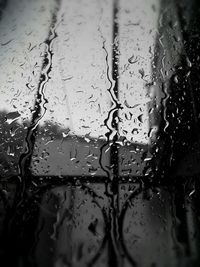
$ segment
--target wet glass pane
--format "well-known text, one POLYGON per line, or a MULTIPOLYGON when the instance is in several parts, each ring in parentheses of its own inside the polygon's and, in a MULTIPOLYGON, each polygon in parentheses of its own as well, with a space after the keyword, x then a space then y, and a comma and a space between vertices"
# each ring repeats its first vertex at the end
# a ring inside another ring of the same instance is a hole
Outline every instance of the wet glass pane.
POLYGON ((199 20, 200 9, 198 1, 131 0, 0 0, 0 9, 0 200, 0 251, 2 266, 15 267, 72 267, 108 266, 131 267, 199 266, 199 247, 200 243, 199 218, 199 124, 200 112, 199 75, 200 43, 199 20))

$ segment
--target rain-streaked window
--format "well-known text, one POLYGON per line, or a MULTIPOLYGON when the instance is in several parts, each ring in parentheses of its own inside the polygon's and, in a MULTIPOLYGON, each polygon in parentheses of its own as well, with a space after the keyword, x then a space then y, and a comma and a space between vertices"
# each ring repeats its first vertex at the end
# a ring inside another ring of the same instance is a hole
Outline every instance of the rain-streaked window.
POLYGON ((199 226, 198 189, 199 159, 199 120, 200 116, 199 103, 199 73, 200 45, 199 18, 200 9, 197 1, 132 0, 0 0, 0 7, 0 210, 0 254, 7 267, 35 267, 134 266, 143 267, 164 266, 198 266, 200 237, 199 226))

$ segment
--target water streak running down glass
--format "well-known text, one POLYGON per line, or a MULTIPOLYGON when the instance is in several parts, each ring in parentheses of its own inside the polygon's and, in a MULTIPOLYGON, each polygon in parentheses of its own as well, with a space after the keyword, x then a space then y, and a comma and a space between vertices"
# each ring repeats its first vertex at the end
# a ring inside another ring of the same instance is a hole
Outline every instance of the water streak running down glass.
POLYGON ((199 23, 200 7, 195 0, 54 0, 0 0, 0 140, 0 253, 3 266, 14 267, 60 267, 115 266, 124 267, 135 266, 139 267, 166 266, 199 266, 200 259, 199 252, 200 239, 199 222, 199 184, 198 180, 200 155, 199 151, 199 80, 200 38, 199 23))

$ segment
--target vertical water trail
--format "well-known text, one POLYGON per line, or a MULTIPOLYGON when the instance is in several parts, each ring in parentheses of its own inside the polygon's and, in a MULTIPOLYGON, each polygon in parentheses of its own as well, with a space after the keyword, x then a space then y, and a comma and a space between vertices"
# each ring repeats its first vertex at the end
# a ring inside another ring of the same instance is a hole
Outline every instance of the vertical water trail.
POLYGON ((108 260, 110 265, 117 266, 121 264, 121 255, 119 255, 120 248, 118 240, 119 240, 118 222, 119 212, 119 198, 118 177, 119 173, 118 164, 118 148, 117 144, 118 138, 118 124, 119 122, 118 111, 122 108, 119 102, 118 87, 118 83, 119 73, 118 69, 119 55, 119 42, 118 38, 119 34, 118 24, 119 2, 118 0, 114 0, 113 5, 113 28, 112 51, 112 64, 110 68, 109 63, 109 55, 107 50, 105 46, 106 41, 99 27, 100 34, 103 41, 102 48, 105 53, 107 79, 108 79, 110 86, 108 89, 111 99, 111 108, 106 119, 104 121, 104 125, 107 127, 108 131, 106 135, 107 142, 101 147, 101 152, 99 161, 102 169, 106 172, 108 180, 105 184, 106 190, 105 194, 106 194, 110 201, 109 212, 108 216, 109 228, 108 242, 109 254, 108 260), (106 169, 103 165, 102 161, 103 151, 108 145, 110 149, 110 169, 112 170, 112 174, 108 169, 106 169))
POLYGON ((102 169, 106 172, 107 176, 110 181, 112 180, 111 173, 110 175, 109 169, 106 169, 103 165, 102 161, 103 153, 104 147, 105 149, 108 145, 109 147, 111 146, 113 141, 113 137, 117 134, 117 130, 113 127, 112 128, 112 123, 114 116, 114 111, 115 113, 118 109, 118 104, 117 100, 113 94, 114 86, 115 86, 115 82, 110 75, 110 69, 108 61, 108 53, 105 47, 105 43, 106 41, 102 35, 101 33, 102 40, 103 38, 103 43, 102 48, 105 52, 106 56, 105 61, 106 59, 106 68, 107 78, 110 84, 110 86, 108 89, 108 91, 111 97, 111 101, 114 106, 114 107, 109 110, 107 117, 104 121, 104 124, 108 130, 108 131, 106 134, 106 142, 101 148, 99 162, 102 169))
POLYGON ((14 210, 23 200, 23 195, 25 191, 27 182, 31 176, 30 167, 31 159, 33 152, 37 132, 39 123, 45 114, 47 109, 46 104, 49 102, 45 96, 45 87, 48 82, 50 78, 49 74, 50 74, 52 67, 52 59, 53 55, 52 46, 54 40, 57 36, 56 32, 57 22, 57 14, 59 10, 61 0, 55 0, 55 7, 52 16, 50 28, 48 36, 44 42, 45 46, 45 51, 41 69, 41 71, 36 97, 34 108, 32 112, 33 116, 30 125, 27 130, 27 134, 25 140, 25 145, 24 152, 21 154, 18 165, 19 173, 18 177, 19 181, 18 186, 16 197, 14 203, 14 210))
MULTIPOLYGON (((109 54, 106 48, 105 43, 106 45, 106 40, 103 35, 101 31, 100 27, 98 28, 102 41, 102 49, 105 51, 106 70, 107 79, 110 85, 111 86, 107 89, 111 98, 111 108, 108 113, 107 117, 104 121, 104 124, 108 131, 106 134, 106 142, 101 148, 101 152, 99 162, 101 167, 106 173, 109 180, 112 181, 114 176, 118 175, 118 171, 114 174, 110 174, 109 170, 104 167, 102 161, 103 151, 108 145, 110 148, 111 160, 110 165, 113 166, 112 157, 118 158, 117 153, 113 153, 113 147, 116 146, 116 142, 118 138, 118 110, 122 108, 119 102, 118 97, 118 54, 117 56, 118 50, 118 44, 117 40, 118 36, 118 26, 115 26, 119 23, 117 22, 118 6, 118 0, 115 0, 113 9, 113 33, 112 56, 112 66, 110 66, 109 61, 109 54)), ((113 165, 118 165, 118 161, 113 165)))

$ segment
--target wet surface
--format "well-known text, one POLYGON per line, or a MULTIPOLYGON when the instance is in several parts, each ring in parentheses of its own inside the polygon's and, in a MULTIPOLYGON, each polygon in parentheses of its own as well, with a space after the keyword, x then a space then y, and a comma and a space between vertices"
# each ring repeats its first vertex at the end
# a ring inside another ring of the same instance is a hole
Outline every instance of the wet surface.
POLYGON ((196 1, 186 1, 134 0, 128 1, 120 0, 106 1, 88 0, 8 1, 0 1, 0 62, 1 66, 0 109, 0 252, 3 266, 14 267, 119 266, 158 267, 173 266, 199 266, 199 254, 200 236, 199 225, 199 117, 199 52, 200 34, 198 25, 200 8, 196 1))

